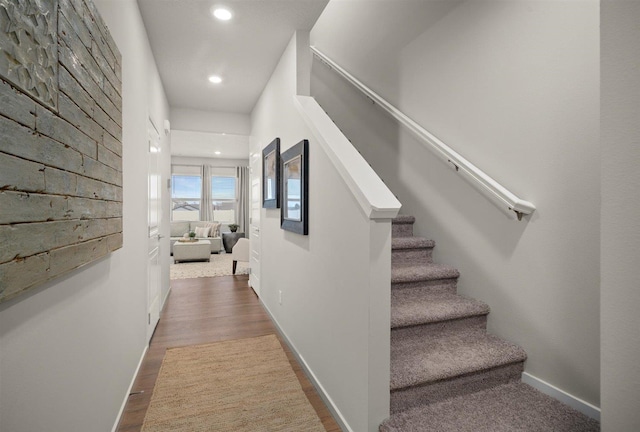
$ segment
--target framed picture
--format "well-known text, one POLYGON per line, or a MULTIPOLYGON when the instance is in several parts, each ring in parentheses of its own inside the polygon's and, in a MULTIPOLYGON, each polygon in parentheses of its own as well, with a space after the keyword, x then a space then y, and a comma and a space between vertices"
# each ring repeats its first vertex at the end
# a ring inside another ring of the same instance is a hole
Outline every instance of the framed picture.
POLYGON ((280 177, 280 138, 275 138, 269 145, 264 148, 262 152, 263 186, 263 208, 280 208, 280 186, 281 182, 280 177))
POLYGON ((283 202, 281 214, 281 228, 293 232, 304 235, 308 235, 308 171, 309 167, 308 158, 308 140, 303 140, 286 151, 281 156, 282 196, 283 202))

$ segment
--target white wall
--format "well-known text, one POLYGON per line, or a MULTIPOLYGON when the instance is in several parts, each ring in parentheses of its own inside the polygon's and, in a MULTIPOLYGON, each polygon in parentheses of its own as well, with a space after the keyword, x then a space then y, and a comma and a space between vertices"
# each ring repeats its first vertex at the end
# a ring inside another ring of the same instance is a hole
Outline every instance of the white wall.
POLYGON ((248 135, 239 135, 223 133, 202 132, 198 132, 173 129, 171 133, 172 139, 172 156, 180 156, 210 158, 243 159, 248 158, 249 154, 249 147, 250 139, 248 135))
POLYGON ((224 167, 249 166, 249 159, 227 159, 209 158, 193 157, 173 156, 171 159, 171 164, 176 165, 196 165, 209 164, 213 166, 220 167, 224 167))
POLYGON ((638 122, 640 115, 640 26, 640 2, 608 1, 601 2, 601 93, 602 206, 601 221, 601 307, 602 341, 601 359, 602 365, 602 431, 640 431, 640 361, 640 315, 637 310, 640 305, 640 269, 638 265, 640 254, 640 203, 638 192, 640 188, 640 126, 638 122))
POLYGON ((178 130, 218 133, 222 133, 242 135, 249 135, 251 129, 250 118, 249 114, 229 113, 225 112, 209 111, 175 107, 171 107, 171 128, 178 130))
POLYGON ((599 124, 599 78, 598 1, 592 0, 573 2, 544 1, 382 2, 394 8, 394 19, 386 26, 382 15, 364 2, 331 1, 311 33, 312 43, 407 114, 505 186, 537 206, 535 214, 521 223, 504 215, 428 151, 394 121, 321 63, 315 61, 311 92, 404 204, 402 213, 416 215, 416 233, 436 240, 435 260, 460 268, 459 291, 490 304, 489 331, 523 346, 528 354, 526 372, 594 405, 599 405, 599 231, 600 227, 599 124), (351 26, 349 16, 362 17, 351 26), (431 16, 421 22, 414 16, 431 16), (385 40, 381 49, 376 41, 385 40))
MULTIPOLYGON (((378 431, 378 425, 388 414, 388 389, 389 293, 379 293, 374 290, 376 282, 369 279, 375 270, 380 280, 390 279, 390 226, 368 220, 357 202, 321 147, 305 124, 295 106, 293 98, 299 85, 303 89, 304 83, 297 80, 296 57, 297 43, 304 43, 305 38, 299 33, 289 44, 252 113, 252 152, 259 152, 276 137, 281 137, 281 153, 303 139, 309 139, 310 180, 309 236, 304 236, 281 230, 279 209, 261 209, 261 270, 260 298, 322 387, 347 431, 378 431), (387 345, 376 352, 373 347, 379 342, 369 340, 370 318, 374 328, 380 324, 383 330, 375 335, 387 345), (386 302, 386 313, 375 314, 370 308, 379 298, 383 310, 386 302), (377 363, 369 357, 381 353, 376 357, 377 363), (279 292, 283 294, 279 304, 279 292)), ((261 176, 260 172, 253 172, 252 176, 261 176)))
POLYGON ((172 151, 173 156, 202 157, 213 157, 215 151, 219 151, 223 154, 219 158, 239 159, 249 158, 250 115, 245 114, 218 112, 171 107, 171 128, 173 132, 172 151))
POLYGON ((144 29, 135 0, 96 0, 97 5, 123 55, 123 115, 124 247, 107 257, 34 290, 30 294, 0 305, 0 430, 15 432, 47 431, 61 432, 107 431, 112 429, 145 346, 146 316, 146 241, 147 199, 146 172, 139 167, 146 166, 148 101, 153 97, 160 105, 157 112, 166 118, 168 111, 153 65, 149 64, 150 54, 144 29), (150 79, 155 84, 147 86, 150 79))

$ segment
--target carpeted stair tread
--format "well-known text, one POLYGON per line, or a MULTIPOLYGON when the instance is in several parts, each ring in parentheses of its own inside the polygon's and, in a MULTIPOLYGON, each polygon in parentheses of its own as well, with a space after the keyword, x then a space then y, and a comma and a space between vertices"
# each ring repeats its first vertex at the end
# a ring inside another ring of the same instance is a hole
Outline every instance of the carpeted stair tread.
POLYGON ((450 279, 459 277, 459 271, 452 267, 440 264, 426 263, 427 264, 402 267, 392 267, 391 276, 391 283, 398 283, 413 282, 433 280, 450 279))
POLYGON ((391 290, 391 328, 395 328, 460 319, 474 316, 487 315, 489 311, 489 306, 482 302, 455 294, 420 290, 409 289, 405 290, 391 290))
POLYGON ((392 220, 392 238, 407 237, 413 236, 413 226, 415 221, 415 217, 411 216, 401 215, 392 220))
POLYGON ((435 241, 420 237, 396 237, 392 239, 392 250, 414 249, 425 248, 433 248, 435 245, 435 241))
POLYGON ((414 224, 415 222, 415 218, 414 216, 406 215, 399 215, 393 219, 392 220, 392 224, 397 224, 395 225, 404 224, 414 224))
POLYGON ((485 332, 489 306, 476 300, 457 295, 456 288, 459 273, 457 269, 446 265, 432 263, 432 251, 436 242, 413 234, 415 217, 402 215, 392 220, 391 319, 391 345, 390 408, 393 415, 379 427, 382 432, 436 431, 440 432, 575 431, 598 431, 598 424, 558 402, 518 382, 522 373, 527 354, 519 347, 485 332))
POLYGON ((595 432, 600 430, 599 423, 594 420, 523 383, 511 383, 463 396, 452 398, 441 402, 419 407, 393 415, 380 426, 380 432, 420 432, 427 431, 450 432, 511 432, 515 431, 538 432, 595 432))
POLYGON ((413 333, 407 332, 405 328, 401 334, 391 332, 391 391, 412 386, 422 385, 463 375, 480 372, 494 368, 524 361, 527 354, 519 347, 482 331, 474 329, 466 331, 444 332, 437 332, 427 335, 417 331, 413 333))

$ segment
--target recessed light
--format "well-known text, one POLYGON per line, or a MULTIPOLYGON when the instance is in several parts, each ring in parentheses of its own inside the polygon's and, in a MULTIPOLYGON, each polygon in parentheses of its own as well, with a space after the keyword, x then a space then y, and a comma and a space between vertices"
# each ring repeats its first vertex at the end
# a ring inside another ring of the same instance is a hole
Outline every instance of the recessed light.
POLYGON ((223 21, 227 21, 231 19, 233 15, 232 14, 228 9, 219 7, 213 10, 213 15, 218 19, 223 21))
POLYGON ((219 151, 215 151, 214 154, 219 155, 222 153, 219 151))
POLYGON ((212 83, 218 84, 222 82, 222 78, 220 76, 216 75, 212 75, 210 76, 209 76, 208 80, 212 83))

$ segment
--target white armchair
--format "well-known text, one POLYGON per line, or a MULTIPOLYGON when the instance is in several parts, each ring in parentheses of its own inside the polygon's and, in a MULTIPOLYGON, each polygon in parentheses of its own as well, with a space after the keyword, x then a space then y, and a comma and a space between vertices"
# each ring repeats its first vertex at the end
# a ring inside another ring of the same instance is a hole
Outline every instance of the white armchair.
POLYGON ((232 271, 234 275, 236 273, 237 263, 239 261, 245 262, 249 263, 250 252, 249 243, 250 245, 249 239, 244 238, 240 238, 234 246, 232 250, 232 254, 233 266, 232 271))

